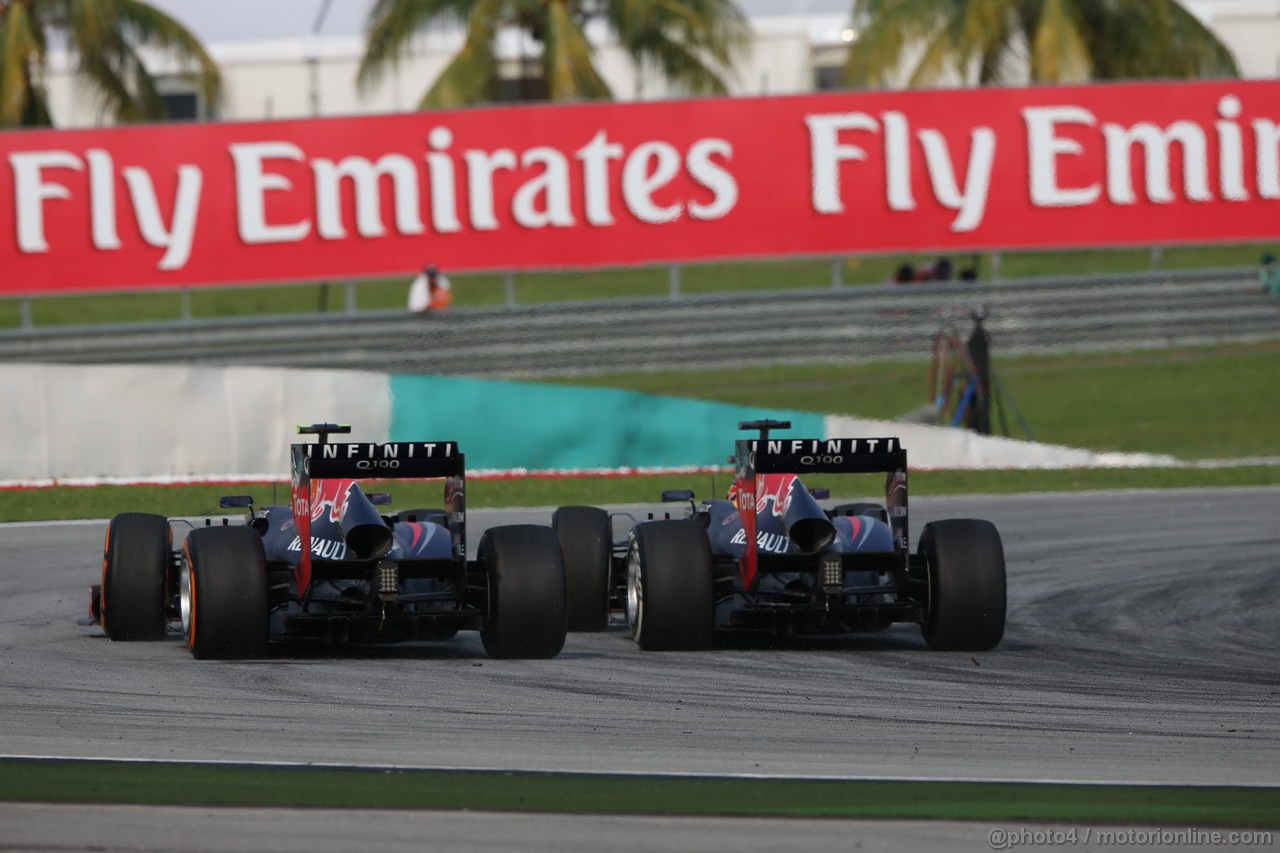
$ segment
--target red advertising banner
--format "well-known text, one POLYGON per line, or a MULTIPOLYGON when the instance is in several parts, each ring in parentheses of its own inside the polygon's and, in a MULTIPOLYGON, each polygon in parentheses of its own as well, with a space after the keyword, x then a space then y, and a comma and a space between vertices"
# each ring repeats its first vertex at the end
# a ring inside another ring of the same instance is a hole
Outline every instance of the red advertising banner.
POLYGON ((93 130, 0 132, 0 295, 407 274, 432 261, 448 272, 590 267, 715 259, 944 250, 1076 247, 1264 240, 1280 236, 1280 81, 1239 81, 828 94, 792 97, 501 107, 337 119, 137 126, 93 130))

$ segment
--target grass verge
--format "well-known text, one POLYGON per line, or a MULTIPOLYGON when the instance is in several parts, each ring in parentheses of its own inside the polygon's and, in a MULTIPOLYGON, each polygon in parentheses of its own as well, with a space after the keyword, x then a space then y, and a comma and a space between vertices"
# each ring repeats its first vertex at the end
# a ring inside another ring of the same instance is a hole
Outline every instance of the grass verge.
MULTIPOLYGON (((948 471, 912 471, 911 496, 1091 491, 1096 490, 1280 485, 1280 465, 1198 469, 1188 468, 948 471)), ((287 483, 178 486, 128 486, 60 487, 0 491, 0 522, 110 517, 122 511, 148 512, 171 516, 219 515, 218 500, 222 495, 251 494, 259 505, 288 503, 287 483)), ((469 480, 467 488, 468 507, 479 508, 658 503, 662 490, 692 488, 699 499, 724 496, 732 474, 727 469, 719 473, 644 475, 617 477, 530 478, 519 480, 469 480)), ((367 490, 391 492, 396 509, 441 506, 443 486, 437 481, 402 481, 368 482, 367 490)), ((883 492, 882 481, 873 476, 808 476, 805 483, 814 488, 828 488, 834 498, 876 497, 883 492)))
POLYGON ((165 763, 121 763, 69 760, 8 760, 0 760, 0 799, 8 801, 220 806, 466 810, 551 813, 836 818, 918 818, 951 820, 1034 821, 1251 827, 1280 827, 1280 788, 1089 785, 1023 783, 772 780, 701 777, 581 775, 572 774, 368 769, 317 769, 165 763))

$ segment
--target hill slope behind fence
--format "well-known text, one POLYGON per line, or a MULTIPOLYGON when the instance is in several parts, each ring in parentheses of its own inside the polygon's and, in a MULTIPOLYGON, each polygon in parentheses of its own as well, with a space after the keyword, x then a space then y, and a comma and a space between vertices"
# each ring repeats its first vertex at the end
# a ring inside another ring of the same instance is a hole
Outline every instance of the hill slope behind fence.
POLYGON ((106 326, 59 327, 0 332, 0 361, 67 363, 196 363, 362 369, 388 372, 520 377, 570 375, 616 371, 928 357, 935 333, 949 324, 967 335, 972 311, 986 312, 986 328, 998 354, 1142 349, 1221 342, 1251 342, 1280 338, 1280 303, 1263 294, 1251 269, 1082 278, 835 288, 548 304, 536 306, 458 310, 439 316, 387 312, 301 315, 106 326))

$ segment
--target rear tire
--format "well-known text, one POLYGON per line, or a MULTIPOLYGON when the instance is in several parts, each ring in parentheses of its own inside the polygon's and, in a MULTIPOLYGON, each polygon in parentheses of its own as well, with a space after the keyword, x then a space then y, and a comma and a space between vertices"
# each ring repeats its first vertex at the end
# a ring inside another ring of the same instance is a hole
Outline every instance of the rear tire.
POLYGON ((612 562, 612 528, 608 513, 603 509, 587 506, 567 506, 557 509, 552 516, 552 527, 558 537, 563 555, 567 591, 568 630, 577 632, 604 631, 608 625, 610 606, 610 586, 612 562))
POLYGON ((1002 639, 1006 615, 1006 571, 1002 543, 996 528, 990 522, 971 519, 953 519, 928 523, 922 531, 919 550, 927 566, 929 602, 922 632, 929 647, 936 650, 979 651, 993 649, 1002 639))
POLYGON ((481 631, 481 640, 487 652, 495 658, 515 658, 538 659, 555 657, 562 650, 566 637, 566 593, 564 564, 559 541, 549 527, 534 525, 513 525, 488 529, 479 543, 479 561, 485 568, 488 593, 484 627, 481 631))
POLYGON ((183 629, 188 647, 196 659, 238 659, 264 656, 267 650, 269 637, 268 608, 268 579, 262 539, 256 531, 247 527, 206 527, 192 530, 184 544, 180 594, 183 629))
POLYGON ((168 521, 164 516, 140 513, 120 513, 109 524, 105 540, 100 600, 100 615, 104 632, 114 641, 153 641, 165 638, 168 621, 168 578, 172 547, 172 535, 168 521))
POLYGON ((627 617, 633 638, 641 649, 652 651, 707 649, 712 643, 714 612, 714 568, 706 529, 693 520, 644 522, 633 529, 627 560, 627 617))

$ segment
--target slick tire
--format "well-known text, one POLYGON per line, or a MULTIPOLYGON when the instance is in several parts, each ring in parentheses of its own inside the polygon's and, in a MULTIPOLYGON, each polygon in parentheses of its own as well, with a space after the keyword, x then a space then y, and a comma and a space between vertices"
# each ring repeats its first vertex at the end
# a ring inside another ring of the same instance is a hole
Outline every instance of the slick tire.
POLYGON ((480 540, 478 557, 485 570, 487 586, 487 607, 481 637, 484 648, 493 658, 551 659, 560 653, 566 638, 566 591, 564 567, 560 544, 550 527, 535 525, 513 525, 488 529, 480 540))
POLYGON ((633 529, 627 560, 627 617, 633 638, 641 649, 649 651, 695 650, 708 648, 712 644, 714 611, 714 567, 706 529, 693 520, 665 520, 640 524, 633 529))
POLYGON ((951 519, 925 524, 920 540, 919 551, 927 567, 928 605, 922 632, 929 647, 936 650, 977 651, 993 649, 1002 639, 1006 616, 1006 570, 1002 543, 996 528, 990 522, 970 519, 951 519))
POLYGON ((184 635, 188 648, 196 659, 242 659, 265 656, 268 646, 268 579, 262 539, 256 531, 247 527, 206 527, 193 530, 184 543, 180 585, 180 608, 184 635))
POLYGON ((114 641, 153 641, 165 638, 168 622, 169 568, 172 548, 171 529, 165 516, 140 513, 122 513, 114 517, 108 526, 104 548, 100 604, 100 612, 103 630, 114 641))
POLYGON ((612 556, 612 528, 608 513, 600 508, 586 506, 568 506, 557 509, 552 516, 552 527, 560 543, 565 567, 567 594, 568 630, 572 632, 590 632, 606 630, 609 621, 612 556))

